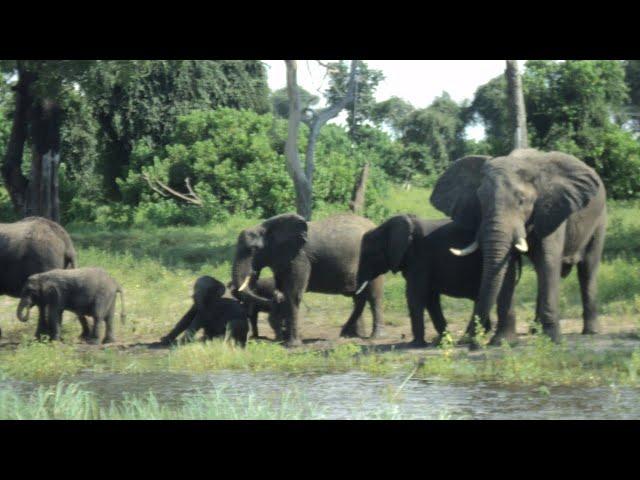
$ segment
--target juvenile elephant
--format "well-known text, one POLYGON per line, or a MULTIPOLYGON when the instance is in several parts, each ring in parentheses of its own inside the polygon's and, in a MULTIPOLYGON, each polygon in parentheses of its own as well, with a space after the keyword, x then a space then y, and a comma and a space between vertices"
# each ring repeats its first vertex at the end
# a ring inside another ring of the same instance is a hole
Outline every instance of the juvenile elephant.
POLYGON ((249 327, 246 307, 239 301, 231 296, 223 283, 210 276, 202 276, 195 281, 193 292, 193 305, 170 332, 160 340, 161 344, 168 345, 174 343, 179 335, 186 331, 184 337, 185 341, 192 341, 197 330, 204 329, 206 338, 210 339, 217 337, 225 336, 225 341, 231 337, 235 342, 243 347, 246 345, 249 327))
MULTIPOLYGON (((259 338, 257 322, 259 312, 265 312, 269 314, 268 319, 271 328, 277 333, 278 328, 272 314, 274 308, 269 304, 252 302, 251 300, 245 300, 244 303, 247 309, 252 338, 259 338)), ((277 291, 274 277, 260 278, 255 282, 254 290, 257 295, 263 298, 277 302, 282 302, 283 297, 281 292, 277 291)), ((228 282, 227 287, 238 300, 243 300, 238 293, 233 287, 233 282, 228 282)))
MULTIPOLYGON (((465 256, 456 256, 449 251, 451 247, 461 248, 473 241, 475 233, 459 226, 450 220, 426 220, 413 215, 407 214, 392 217, 363 236, 357 279, 361 289, 370 280, 391 270, 394 274, 400 270, 406 281, 406 296, 411 322, 414 346, 424 346, 424 308, 428 311, 438 335, 437 343, 446 329, 447 323, 441 308, 440 295, 476 300, 479 290, 482 272, 482 256, 479 250, 465 256)), ((498 316, 515 315, 510 300, 501 296, 498 301, 498 316)), ((509 267, 508 282, 515 282, 519 256, 514 256, 509 267)), ((511 286, 504 291, 512 290, 511 286)))
MULTIPOLYGON (((53 221, 40 217, 29 217, 13 223, 0 224, 0 295, 7 295, 18 298, 27 280, 31 275, 55 269, 76 268, 76 253, 71 239, 65 229, 53 221)), ((47 333, 44 321, 44 312, 40 312, 36 336, 47 333)))
POLYGON ((97 344, 99 340, 99 328, 101 322, 106 322, 106 329, 102 344, 115 341, 113 320, 115 308, 116 297, 119 292, 121 299, 121 323, 125 321, 124 295, 122 288, 107 272, 100 268, 81 268, 70 270, 57 269, 33 275, 29 277, 21 293, 21 298, 17 310, 17 318, 25 323, 29 317, 29 310, 35 305, 39 306, 41 312, 45 312, 45 320, 48 325, 51 340, 60 340, 60 327, 63 311, 68 310, 78 315, 83 327, 83 338, 97 344), (87 315, 94 319, 93 330, 90 334, 86 319, 87 315))
MULTIPOLYGON (((538 282, 538 290, 536 318, 541 321, 543 332, 557 342, 561 338, 558 322, 558 300, 560 277, 568 275, 573 265, 577 265, 583 305, 583 334, 597 333, 598 327, 596 301, 596 277, 603 249, 606 226, 606 192, 602 181, 595 171, 577 158, 560 152, 543 152, 532 149, 518 149, 503 157, 468 156, 455 161, 438 180, 431 196, 431 203, 460 225, 476 232, 474 241, 459 254, 468 254, 481 247, 483 258, 483 271, 477 305, 477 312, 486 329, 490 328, 489 313, 504 282, 511 253, 516 250, 528 255, 536 270, 538 282)), ((513 339, 516 334, 514 318, 507 316, 499 320, 492 343, 513 339)))
POLYGON ((371 281, 363 291, 356 295, 356 281, 361 239, 365 232, 376 226, 365 218, 350 214, 334 215, 323 220, 307 222, 303 217, 295 214, 282 214, 271 218, 256 226, 242 231, 238 238, 232 273, 233 284, 243 298, 264 303, 268 301, 255 293, 255 283, 262 269, 268 267, 273 271, 277 289, 283 294, 284 299, 278 306, 278 319, 282 317, 283 329, 277 333, 277 338, 283 338, 289 346, 302 344, 298 329, 298 315, 300 302, 305 291, 332 294, 340 294, 353 297, 355 308, 340 332, 344 336, 357 336, 357 326, 366 302, 370 304, 373 316, 373 337, 380 336, 382 329, 383 276, 377 277, 371 281))

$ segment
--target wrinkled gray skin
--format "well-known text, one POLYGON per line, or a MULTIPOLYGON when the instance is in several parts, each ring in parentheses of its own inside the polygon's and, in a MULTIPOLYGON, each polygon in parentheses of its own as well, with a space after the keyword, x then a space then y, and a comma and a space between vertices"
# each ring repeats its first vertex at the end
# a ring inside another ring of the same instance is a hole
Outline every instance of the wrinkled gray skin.
POLYGON ((102 344, 115 342, 113 321, 117 293, 121 294, 121 322, 125 320, 123 288, 106 272, 100 268, 79 268, 71 270, 56 269, 46 272, 33 275, 29 277, 20 295, 21 299, 17 309, 17 316, 19 320, 24 322, 28 320, 30 308, 37 305, 41 312, 45 312, 45 321, 48 327, 48 333, 51 340, 59 340, 62 315, 65 310, 75 313, 81 320, 83 327, 82 338, 92 343, 99 343, 99 328, 103 321, 106 325, 106 329, 102 344), (86 316, 94 318, 93 330, 89 331, 86 316))
MULTIPOLYGON (((271 312, 275 310, 271 305, 259 304, 250 300, 245 298, 243 302, 247 309, 252 338, 259 338, 258 325, 257 327, 258 315, 261 312, 269 313, 268 321, 272 329, 277 333, 278 326, 271 312)), ((270 301, 281 302, 284 298, 283 294, 276 289, 275 278, 270 277, 268 278, 259 278, 254 285, 254 291, 257 295, 270 301)), ((233 287, 233 282, 228 282, 227 287, 231 292, 233 296, 239 300, 243 300, 236 290, 233 287)))
MULTIPOLYGON (((454 297, 476 300, 479 292, 482 273, 482 257, 480 249, 467 256, 456 256, 449 251, 450 247, 461 248, 474 241, 475 232, 463 228, 450 220, 426 220, 410 214, 393 216, 376 228, 366 233, 363 237, 357 278, 359 285, 389 271, 394 273, 401 272, 406 281, 406 298, 411 320, 413 337, 412 346, 427 346, 424 336, 424 311, 426 307, 438 335, 436 345, 448 326, 441 308, 440 298, 442 294, 454 297)), ((513 255, 503 290, 512 291, 519 257, 513 255)), ((502 294, 498 301, 498 316, 515 315, 510 300, 502 294)))
POLYGON ((238 238, 232 273, 232 281, 236 289, 242 286, 246 279, 250 279, 248 286, 238 294, 242 297, 260 304, 275 304, 255 294, 255 283, 262 269, 268 267, 273 271, 277 289, 284 295, 282 303, 275 303, 278 311, 273 317, 282 325, 276 338, 285 340, 288 346, 301 345, 298 327, 299 306, 305 291, 352 296, 354 301, 354 310, 342 329, 342 336, 356 336, 360 319, 366 302, 370 304, 373 316, 373 337, 380 336, 382 327, 383 276, 377 277, 359 295, 355 295, 357 273, 361 239, 365 232, 376 226, 365 218, 349 214, 335 215, 319 221, 306 222, 303 217, 295 214, 283 214, 271 218, 256 226, 242 231, 238 238))
MULTIPOLYGON (((454 162, 438 180, 431 196, 432 204, 462 226, 475 230, 483 257, 483 273, 476 311, 486 329, 490 328, 489 313, 494 305, 507 271, 507 259, 519 240, 526 237, 527 253, 537 272, 538 290, 536 318, 541 324, 544 333, 557 342, 561 338, 558 322, 558 299, 560 279, 569 273, 573 265, 577 265, 583 304, 583 334, 592 334, 598 331, 596 300, 597 285, 596 277, 603 249, 606 226, 606 192, 602 181, 596 172, 575 157, 558 152, 542 152, 532 149, 514 150, 509 156, 493 158, 477 156, 465 157, 454 162)), ((516 334, 514 318, 508 317, 499 322, 491 343, 498 344, 502 339, 513 340, 516 334)))
MULTIPOLYGON (((31 275, 55 269, 72 269, 76 267, 76 253, 71 239, 65 229, 53 221, 40 217, 28 217, 20 221, 6 224, 0 224, 0 295, 19 296, 27 280, 31 275)), ((36 334, 38 338, 48 331, 44 322, 44 312, 40 311, 36 334)))
POLYGON ((161 338, 160 343, 164 345, 173 344, 181 333, 185 331, 184 341, 191 342, 198 330, 204 329, 206 339, 225 336, 225 340, 229 340, 228 335, 238 345, 245 347, 249 329, 246 306, 232 296, 223 283, 210 276, 202 276, 195 281, 193 292, 193 305, 179 321, 169 334, 161 338))

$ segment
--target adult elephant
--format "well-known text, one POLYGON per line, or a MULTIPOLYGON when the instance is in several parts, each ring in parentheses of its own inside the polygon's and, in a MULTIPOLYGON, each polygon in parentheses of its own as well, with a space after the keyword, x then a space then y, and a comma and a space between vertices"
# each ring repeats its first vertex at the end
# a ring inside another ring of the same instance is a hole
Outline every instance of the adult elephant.
MULTIPOLYGON (((28 217, 20 221, 12 223, 0 224, 0 295, 7 295, 18 298, 29 276, 55 269, 76 268, 76 254, 72 241, 65 229, 55 222, 42 217, 28 217)), ((49 332, 44 316, 44 312, 40 311, 38 326, 36 332, 37 337, 49 332)))
MULTIPOLYGON (((527 254, 535 267, 538 281, 537 319, 541 322, 543 331, 557 343, 561 337, 558 321, 558 298, 560 278, 570 272, 572 265, 577 264, 583 306, 584 334, 598 333, 596 298, 596 276, 603 249, 606 226, 606 192, 602 181, 595 171, 577 158, 560 152, 543 152, 532 149, 518 149, 503 157, 469 156, 455 161, 438 180, 431 196, 431 203, 461 225, 476 230, 476 239, 461 253, 469 253, 480 247, 483 255, 483 270, 476 312, 486 329, 490 328, 489 313, 493 306, 504 279, 510 253, 515 250, 527 254)), ((514 340, 516 334, 514 317, 507 316, 499 321, 492 343, 497 344, 503 339, 514 340)))
POLYGON ((281 318, 284 322, 281 335, 276 334, 278 338, 283 337, 287 345, 292 346, 301 344, 298 326, 299 307, 304 291, 332 294, 340 294, 353 297, 354 310, 342 329, 341 336, 356 336, 358 323, 366 302, 370 304, 373 316, 373 337, 380 336, 382 328, 382 314, 383 276, 376 277, 356 296, 356 279, 362 235, 376 226, 370 220, 351 214, 338 214, 319 221, 308 222, 297 214, 282 214, 271 218, 254 227, 243 230, 238 238, 232 273, 232 281, 239 294, 254 302, 272 303, 255 293, 254 286, 262 268, 269 267, 273 271, 277 289, 285 297, 278 302, 276 319, 281 318))
MULTIPOLYGON (((482 276, 482 256, 479 250, 465 256, 456 256, 452 247, 461 248, 472 242, 475 232, 461 227, 450 219, 438 220, 426 220, 411 214, 393 216, 363 236, 357 279, 359 285, 390 270, 394 273, 401 272, 406 282, 406 299, 410 317, 413 337, 412 346, 425 346, 424 329, 424 311, 426 307, 438 336, 435 343, 439 343, 447 327, 447 321, 442 311, 440 297, 444 295, 476 301, 482 276)), ((517 282, 520 265, 518 255, 513 255, 505 277, 503 291, 513 292, 512 282, 517 282)), ((511 299, 501 294, 498 298, 498 316, 514 315, 511 299)))

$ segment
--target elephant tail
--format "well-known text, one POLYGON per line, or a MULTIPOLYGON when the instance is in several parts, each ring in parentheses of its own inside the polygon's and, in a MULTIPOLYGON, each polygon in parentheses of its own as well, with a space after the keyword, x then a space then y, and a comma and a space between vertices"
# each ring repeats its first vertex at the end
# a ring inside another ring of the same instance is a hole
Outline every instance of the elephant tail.
POLYGON ((76 253, 74 250, 70 250, 72 251, 68 251, 65 255, 64 264, 64 269, 75 269, 77 266, 76 253))
POLYGON ((125 308, 124 293, 122 287, 118 285, 118 289, 115 292, 120 294, 121 307, 120 318, 122 324, 126 324, 126 317, 125 308))

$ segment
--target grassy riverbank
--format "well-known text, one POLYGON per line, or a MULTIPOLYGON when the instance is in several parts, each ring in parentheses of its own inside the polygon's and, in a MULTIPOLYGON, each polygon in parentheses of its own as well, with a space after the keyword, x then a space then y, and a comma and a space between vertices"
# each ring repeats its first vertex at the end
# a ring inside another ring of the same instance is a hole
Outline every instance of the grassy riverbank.
MULTIPOLYGON (((202 372, 217 370, 280 371, 295 373, 344 371, 355 369, 377 374, 385 374, 395 371, 410 373, 419 364, 414 376, 421 378, 437 377, 459 381, 483 380, 522 384, 637 384, 640 364, 640 342, 635 346, 640 325, 640 220, 637 203, 609 202, 610 219, 604 260, 599 276, 599 296, 605 334, 595 340, 573 335, 564 346, 554 346, 531 337, 523 337, 523 347, 492 349, 470 354, 463 348, 432 348, 417 351, 405 348, 411 336, 404 295, 404 281, 400 275, 386 275, 385 314, 386 336, 378 341, 338 339, 339 329, 349 315, 352 303, 349 298, 307 293, 301 312, 301 334, 307 342, 302 349, 287 350, 267 340, 250 342, 246 351, 227 349, 217 342, 166 349, 147 348, 171 328, 189 306, 192 284, 199 275, 208 274, 225 281, 230 278, 231 261, 238 232, 243 228, 257 223, 259 219, 235 218, 226 223, 204 227, 142 228, 127 230, 101 230, 91 226, 68 226, 78 251, 80 266, 102 266, 121 282, 126 292, 127 323, 116 327, 117 344, 106 347, 84 345, 77 340, 81 328, 74 317, 67 312, 63 326, 64 344, 38 344, 30 340, 35 328, 34 322, 23 324, 15 319, 16 298, 0 297, 0 323, 4 336, 0 343, 0 371, 12 378, 50 381, 71 376, 82 371, 136 373, 153 371, 202 372)), ((429 191, 417 187, 408 191, 396 187, 387 202, 391 213, 410 212, 429 218, 442 217, 429 205, 429 191)), ((574 273, 563 281, 560 302, 563 332, 575 333, 580 327, 581 304, 577 279, 574 273)), ((516 294, 519 333, 525 334, 532 319, 535 299, 535 273, 526 263, 516 294)), ((444 298, 443 307, 453 339, 461 335, 471 312, 471 301, 444 298)), ((272 336, 265 319, 260 320, 261 335, 272 336)), ((427 316, 428 336, 435 335, 427 316)), ((366 323, 370 322, 370 314, 366 311, 366 323)))

